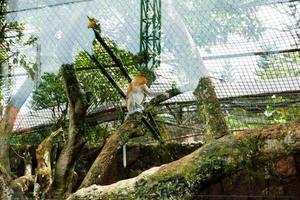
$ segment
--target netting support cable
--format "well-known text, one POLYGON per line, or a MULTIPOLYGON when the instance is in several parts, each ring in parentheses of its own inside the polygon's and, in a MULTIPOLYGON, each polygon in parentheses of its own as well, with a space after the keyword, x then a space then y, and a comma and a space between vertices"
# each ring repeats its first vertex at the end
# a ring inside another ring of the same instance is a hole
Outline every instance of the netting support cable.
MULTIPOLYGON (((111 49, 106 43, 105 41, 101 36, 99 32, 94 29, 93 29, 95 36, 96 39, 106 51, 115 63, 120 69, 123 75, 125 76, 129 83, 130 83, 132 79, 131 78, 125 68, 122 62, 114 53, 111 49)), ((146 112, 148 119, 149 117, 150 123, 144 118, 142 118, 143 123, 150 129, 152 133, 156 135, 160 135, 160 132, 156 123, 151 113, 150 112, 146 112)), ((111 77, 111 79, 117 87, 121 90, 117 85, 113 79, 111 77)), ((104 67, 102 65, 102 70, 106 71, 104 67)), ((123 93, 125 96, 126 99, 126 95, 123 93)), ((123 94, 122 96, 124 97, 123 94)))
POLYGON ((93 0, 76 0, 78 1, 74 1, 68 2, 58 3, 54 4, 41 6, 28 8, 16 10, 13 10, 5 12, 5 14, 14 13, 25 12, 27 11, 38 10, 46 8, 56 7, 61 6, 72 4, 79 3, 88 2, 95 1, 93 0))
POLYGON ((126 94, 123 91, 117 84, 114 80, 109 74, 104 67, 96 57, 95 55, 89 55, 90 57, 94 62, 98 68, 102 73, 108 80, 118 92, 124 99, 126 98, 126 94))
POLYGON ((267 51, 253 52, 242 53, 232 54, 219 55, 211 56, 203 56, 202 59, 205 60, 211 60, 222 59, 237 58, 241 57, 256 56, 261 56, 275 54, 289 53, 300 52, 300 49, 298 48, 292 48, 294 49, 278 50, 267 51))
POLYGON ((115 63, 120 69, 123 75, 125 76, 129 83, 130 83, 132 79, 131 78, 124 67, 123 63, 122 62, 114 53, 106 43, 104 39, 100 36, 99 32, 93 29, 95 36, 96 39, 106 51, 115 63))

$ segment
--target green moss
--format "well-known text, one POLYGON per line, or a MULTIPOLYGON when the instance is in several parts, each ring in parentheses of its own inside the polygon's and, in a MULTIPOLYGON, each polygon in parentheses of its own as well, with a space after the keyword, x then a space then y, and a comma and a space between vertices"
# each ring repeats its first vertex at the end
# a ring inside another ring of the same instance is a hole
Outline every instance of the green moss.
POLYGON ((293 137, 295 132, 298 137, 299 129, 299 125, 290 124, 289 126, 277 126, 260 130, 253 130, 248 132, 244 132, 243 135, 229 135, 213 141, 207 144, 179 160, 160 167, 148 172, 149 174, 139 178, 135 185, 127 187, 122 186, 121 190, 117 188, 115 191, 111 191, 114 195, 121 195, 123 199, 192 199, 203 192, 214 184, 227 178, 234 177, 237 184, 241 178, 246 183, 253 183, 253 188, 257 189, 255 183, 256 180, 261 181, 267 180, 273 181, 272 174, 268 174, 269 170, 280 157, 287 157, 283 148, 279 148, 278 152, 272 148, 270 153, 266 152, 265 146, 268 141, 282 141, 287 144, 295 142, 295 138, 285 139, 289 136, 293 137), (244 179, 242 174, 250 175, 244 179), (243 172, 240 177, 239 172, 243 172))
POLYGON ((208 78, 201 78, 199 82, 198 86, 194 92, 195 97, 196 95, 197 101, 197 105, 198 109, 199 117, 205 129, 205 140, 208 141, 213 140, 211 139, 219 138, 229 133, 229 131, 225 120, 221 109, 220 104, 215 92, 212 81, 208 78))
POLYGON ((5 167, 0 164, 0 175, 4 176, 2 175, 9 177, 13 177, 13 174, 9 171, 8 171, 6 167, 5 167))
POLYGON ((161 181, 156 181, 151 184, 147 181, 146 180, 142 180, 138 181, 135 187, 134 195, 136 198, 145 199, 177 199, 188 199, 191 195, 189 192, 188 187, 189 189, 189 184, 185 177, 180 175, 179 175, 168 178, 161 181))
POLYGON ((256 155, 256 151, 258 148, 255 144, 255 140, 250 140, 244 143, 237 142, 238 138, 231 137, 225 141, 227 142, 215 142, 204 146, 202 151, 195 151, 195 159, 191 158, 186 162, 176 163, 173 167, 169 166, 168 170, 160 169, 159 173, 151 178, 139 180, 136 184, 134 190, 127 195, 142 199, 186 199, 193 196, 193 194, 198 192, 199 189, 204 188, 208 185, 226 176, 230 175, 240 168, 251 167, 253 163, 249 161, 256 155), (205 156, 200 156, 202 159, 196 159, 200 154, 205 154, 205 156))

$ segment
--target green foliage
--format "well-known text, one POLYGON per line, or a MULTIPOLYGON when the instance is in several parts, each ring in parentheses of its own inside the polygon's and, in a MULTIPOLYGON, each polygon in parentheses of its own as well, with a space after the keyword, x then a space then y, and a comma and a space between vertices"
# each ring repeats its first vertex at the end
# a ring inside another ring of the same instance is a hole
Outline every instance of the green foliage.
MULTIPOLYGON (((115 89, 112 89, 111 85, 102 74, 98 69, 90 71, 84 71, 77 73, 80 81, 86 80, 85 81, 83 85, 87 91, 91 91, 98 99, 100 103, 107 101, 113 101, 115 102, 120 100, 120 96, 115 89), (88 78, 91 80, 87 80, 88 78)), ((97 57, 100 62, 105 66, 107 70, 121 88, 127 88, 128 82, 122 74, 118 67, 115 66, 113 61, 102 46, 98 42, 94 42, 94 53, 97 57)), ((129 74, 137 73, 135 66, 136 62, 135 61, 135 56, 131 52, 118 48, 114 42, 109 39, 104 39, 108 45, 116 55, 118 55, 126 67, 129 74)), ((84 52, 76 56, 75 63, 75 67, 80 68, 84 68, 88 66, 95 66, 91 59, 84 52)))
POLYGON ((98 147, 102 142, 103 144, 104 138, 106 138, 108 134, 108 128, 107 126, 99 125, 97 126, 87 130, 85 135, 87 143, 87 146, 92 147, 98 147))
POLYGON ((300 109, 299 111, 300 102, 299 104, 300 98, 298 97, 286 97, 278 96, 272 95, 274 96, 263 99, 263 102, 253 102, 249 99, 245 99, 243 103, 243 101, 239 102, 246 107, 242 108, 235 108, 228 111, 226 116, 226 120, 228 124, 231 129, 257 128, 268 125, 279 124, 283 124, 296 119, 300 114, 300 109))
POLYGON ((38 39, 36 36, 30 36, 26 42, 25 41, 24 45, 31 45, 35 43, 38 39))
POLYGON ((285 112, 280 111, 279 109, 275 109, 275 108, 269 105, 267 105, 265 110, 264 113, 267 118, 270 122, 271 123, 286 123, 287 121, 287 119, 284 113, 285 112))
POLYGON ((60 107, 67 102, 67 98, 65 94, 65 89, 64 91, 63 83, 61 79, 61 75, 59 73, 58 75, 53 73, 46 73, 41 77, 41 81, 39 85, 37 90, 34 92, 33 97, 33 102, 32 104, 33 108, 37 110, 52 107, 60 107))
POLYGON ((195 39, 198 45, 203 46, 212 44, 225 43, 228 39, 229 36, 235 33, 249 40, 258 39, 264 30, 261 25, 261 22, 257 19, 256 15, 257 7, 253 5, 249 6, 249 0, 201 0, 197 1, 193 0, 189 0, 185 1, 179 1, 180 6, 184 8, 178 10, 184 10, 184 21, 189 24, 190 30, 195 37, 195 39), (195 19, 195 16, 201 16, 201 18, 195 19))
MULTIPOLYGON (((87 52, 83 51, 75 55, 74 65, 77 71, 77 77, 79 80, 83 89, 91 94, 90 98, 93 105, 102 105, 108 102, 116 104, 120 103, 121 97, 119 94, 111 85, 109 81, 107 81, 106 77, 102 75, 101 71, 97 69, 94 63, 90 58, 87 52)), ((33 96, 33 106, 36 110, 40 109, 51 108, 54 116, 60 113, 55 113, 55 109, 62 111, 67 102, 67 98, 64 89, 60 74, 52 74, 46 73, 42 78, 41 84, 38 87, 33 96)), ((98 42, 94 41, 93 46, 93 51, 101 63, 105 66, 107 70, 121 88, 126 89, 128 82, 114 63, 103 47, 98 42)), ((130 75, 137 73, 137 70, 135 66, 141 60, 140 56, 134 56, 131 52, 118 48, 116 44, 110 39, 105 39, 106 42, 116 55, 120 57, 126 67, 126 68, 130 75)), ((65 116, 66 112, 63 113, 65 116)))
POLYGON ((299 116, 300 112, 299 108, 298 108, 300 104, 299 102, 300 98, 299 97, 295 98, 278 96, 273 95, 272 97, 265 99, 268 103, 264 110, 264 116, 265 116, 267 120, 267 124, 283 124, 294 120, 299 116), (276 106, 276 104, 281 104, 284 106, 276 106), (285 107, 284 104, 288 104, 288 107, 285 107), (288 103, 290 102, 295 102, 293 103, 288 103))
MULTIPOLYGON (((1 0, 0 3, 0 45, 0 69, 2 71, 4 63, 10 71, 13 67, 20 66, 24 68, 33 79, 36 68, 36 63, 29 61, 24 54, 19 51, 20 47, 24 47, 29 46, 33 44, 37 41, 37 38, 33 36, 27 39, 24 36, 24 24, 21 24, 15 21, 7 21, 5 13, 7 12, 7 5, 6 0, 1 0)), ((0 83, 2 85, 2 79, 0 83)))
POLYGON ((277 78, 294 77, 300 76, 300 70, 298 66, 299 66, 300 62, 300 58, 298 54, 298 52, 290 52, 292 53, 278 54, 267 54, 260 56, 258 63, 259 69, 255 73, 263 79, 273 79, 277 78))
MULTIPOLYGON (((45 139, 53 132, 53 128, 52 127, 48 127, 46 128, 37 130, 30 133, 14 133, 10 139, 10 144, 15 146, 18 145, 38 145, 45 139)), ((102 125, 98 125, 98 126, 91 128, 87 128, 85 135, 85 141, 87 141, 86 145, 90 148, 95 147, 99 147, 102 142, 104 141, 103 139, 107 137, 108 133, 107 126, 102 125)), ((66 128, 63 133, 58 136, 56 140, 61 146, 63 146, 66 140, 67 135, 68 131, 68 128, 66 128)))
MULTIPOLYGON (((110 83, 102 73, 97 69, 87 71, 83 69, 93 66, 95 68, 97 68, 86 52, 80 52, 75 58, 74 64, 77 69, 82 69, 77 74, 79 79, 82 84, 84 90, 92 93, 92 103, 96 104, 102 104, 106 102, 112 102, 116 103, 120 101, 121 97, 116 90, 112 87, 110 83)), ((101 64, 105 66, 108 72, 114 79, 119 86, 125 90, 128 84, 128 82, 121 72, 119 68, 115 66, 113 61, 102 46, 98 42, 94 41, 93 48, 93 52, 97 57, 101 64)), ((136 58, 131 52, 118 48, 116 44, 113 41, 106 38, 105 40, 108 45, 112 50, 123 62, 129 74, 134 74, 138 72, 135 65, 138 62, 134 59, 136 58)))
POLYGON ((177 86, 175 81, 173 81, 171 85, 171 89, 175 90, 176 88, 177 90, 177 86))
POLYGON ((39 130, 35 132, 27 134, 21 133, 17 133, 13 134, 11 138, 10 139, 10 144, 13 145, 39 145, 45 138, 49 136, 52 131, 51 128, 47 128, 43 130, 39 130))
MULTIPOLYGON (((258 128, 259 126, 259 125, 247 122, 248 121, 238 118, 236 118, 234 114, 230 114, 229 116, 226 116, 226 120, 230 129, 241 129, 254 128, 258 128)), ((245 114, 244 118, 245 118, 249 117, 250 119, 249 113, 245 113, 244 116, 245 114)))
POLYGON ((67 97, 64 88, 61 76, 61 74, 47 73, 46 73, 41 77, 41 81, 39 85, 37 90, 35 90, 33 94, 32 105, 33 109, 38 110, 49 108, 51 109, 52 119, 52 120, 54 124, 53 128, 55 129, 58 127, 64 127, 68 108, 67 97))

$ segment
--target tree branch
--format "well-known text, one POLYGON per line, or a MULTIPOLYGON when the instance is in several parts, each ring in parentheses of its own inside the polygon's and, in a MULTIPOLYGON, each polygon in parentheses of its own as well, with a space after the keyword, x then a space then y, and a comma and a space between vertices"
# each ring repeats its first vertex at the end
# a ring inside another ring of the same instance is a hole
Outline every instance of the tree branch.
POLYGON ((75 69, 73 65, 66 64, 61 67, 61 70, 68 99, 69 107, 69 119, 68 140, 61 153, 58 159, 55 170, 54 182, 53 183, 47 197, 51 199, 60 199, 67 195, 70 192, 73 179, 75 162, 78 154, 82 148, 85 143, 84 137, 85 131, 85 121, 87 109, 89 106, 89 102, 87 96, 80 86, 80 84, 75 74, 75 69))
MULTIPOLYGON (((107 179, 109 175, 109 170, 114 160, 116 159, 117 151, 120 147, 128 142, 130 138, 134 137, 137 129, 139 126, 144 115, 140 113, 134 116, 134 118, 130 118, 123 123, 107 140, 102 150, 91 167, 86 176, 81 184, 80 188, 87 187, 93 184, 105 184, 107 179)), ((169 97, 163 96, 165 95, 160 95, 153 99, 145 106, 145 110, 144 114, 148 112, 150 108, 151 110, 160 103, 170 98, 179 94, 180 93, 177 89, 173 89, 166 91, 169 93, 169 97)))
POLYGON ((138 176, 131 179, 120 181, 114 184, 105 186, 99 186, 95 185, 85 188, 79 190, 68 198, 68 200, 83 199, 115 199, 119 198, 126 199, 172 199, 189 198, 193 199, 193 195, 203 190, 209 185, 223 178, 234 174, 243 169, 248 169, 252 168, 252 163, 257 162, 266 165, 270 165, 270 163, 275 163, 281 158, 293 153, 300 153, 300 120, 285 126, 275 126, 258 130, 250 130, 238 135, 227 135, 221 138, 203 146, 192 153, 178 160, 171 163, 149 169, 138 176))
POLYGON ((36 150, 36 155, 37 165, 35 181, 34 186, 34 196, 38 199, 42 197, 49 189, 53 181, 51 164, 52 162, 51 153, 54 141, 54 140, 59 134, 63 132, 63 128, 59 128, 58 130, 52 133, 40 144, 38 146, 36 150))

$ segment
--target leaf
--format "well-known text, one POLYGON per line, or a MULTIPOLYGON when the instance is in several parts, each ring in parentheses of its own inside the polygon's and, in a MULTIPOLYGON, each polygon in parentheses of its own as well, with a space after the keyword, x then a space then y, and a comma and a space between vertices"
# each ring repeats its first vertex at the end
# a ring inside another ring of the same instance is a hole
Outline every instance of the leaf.
POLYGON ((18 63, 18 59, 17 58, 13 58, 13 64, 17 64, 18 63))
POLYGON ((34 44, 38 39, 38 37, 36 36, 30 36, 30 37, 24 44, 24 46, 26 46, 34 44))

